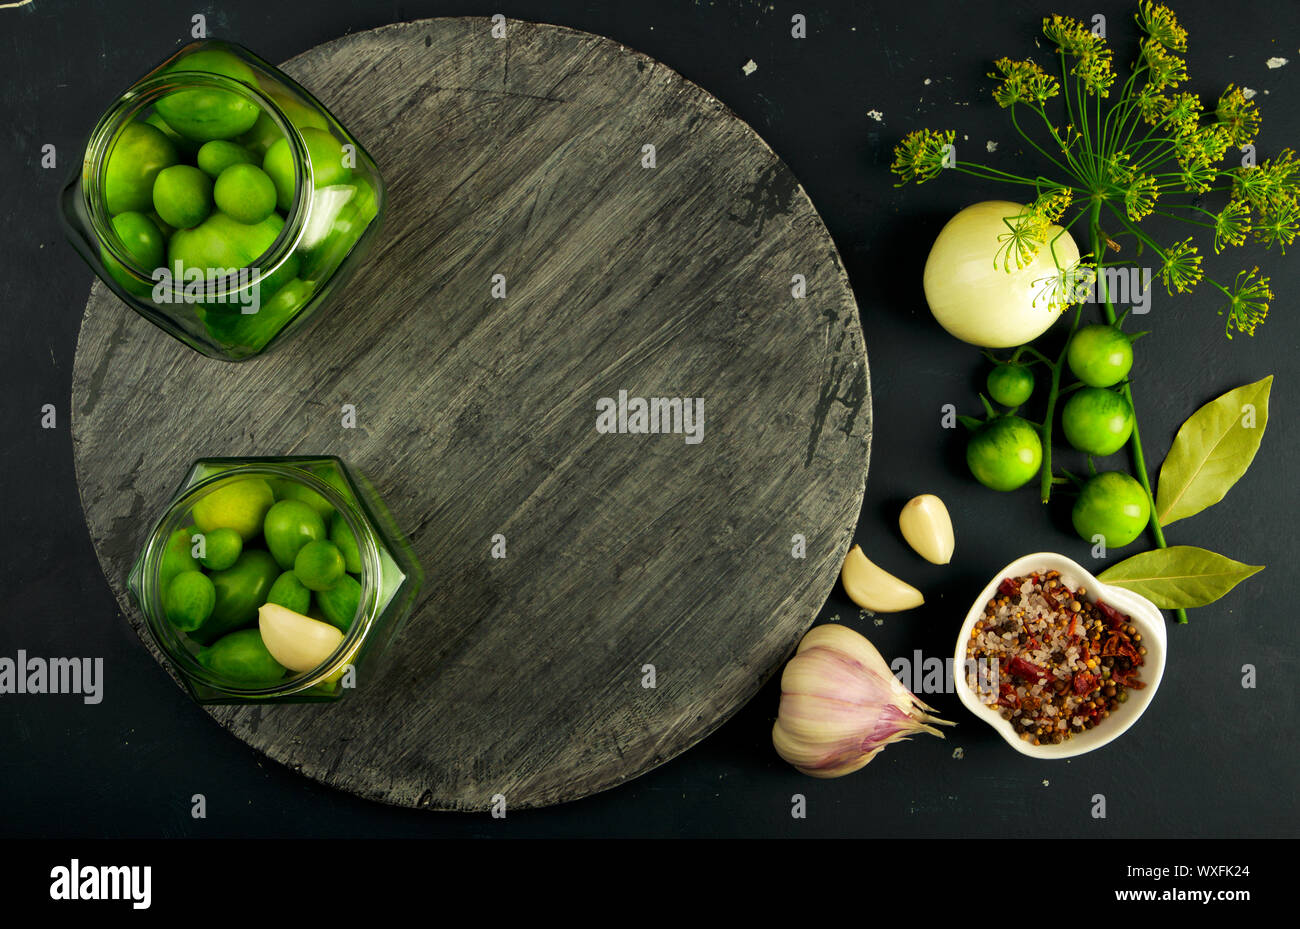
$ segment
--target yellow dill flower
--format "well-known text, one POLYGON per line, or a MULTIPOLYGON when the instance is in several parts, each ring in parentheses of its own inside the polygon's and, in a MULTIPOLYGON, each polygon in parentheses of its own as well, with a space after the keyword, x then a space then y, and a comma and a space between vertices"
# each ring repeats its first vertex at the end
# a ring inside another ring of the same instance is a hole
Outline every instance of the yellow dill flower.
POLYGON ((937 176, 949 164, 954 152, 955 131, 937 131, 923 129, 914 131, 905 136, 895 148, 891 169, 901 180, 894 186, 901 186, 910 181, 920 184, 937 176))
POLYGON ((1243 270, 1239 273, 1232 289, 1228 294, 1228 304, 1218 312, 1228 317, 1225 329, 1228 338, 1232 338, 1232 329, 1253 336, 1256 328, 1266 318, 1270 302, 1274 297, 1269 285, 1271 280, 1267 277, 1255 278, 1259 270, 1257 266, 1248 272, 1243 270))
POLYGON ((1194 93, 1184 92, 1167 97, 1164 111, 1159 123, 1168 128, 1176 136, 1185 135, 1196 130, 1203 112, 1203 106, 1200 97, 1194 93))
POLYGON ((1230 84, 1221 96, 1215 111, 1219 124, 1224 127, 1232 144, 1241 147, 1253 141, 1260 127, 1261 118, 1255 101, 1246 99, 1241 89, 1237 88, 1230 84))
MULTIPOLYGON (((1030 60, 1017 61, 1004 57, 995 62, 995 66, 1001 74, 1000 82, 993 92, 993 97, 1000 107, 1005 108, 1017 103, 1034 103, 1039 105, 1059 94, 1059 82, 1047 73, 1036 63, 1030 60)), ((989 77, 998 78, 999 74, 989 73, 989 77)))
POLYGON ((1046 37, 1056 44, 1059 52, 1077 59, 1070 72, 1082 80, 1087 93, 1106 97, 1115 78, 1112 66, 1112 51, 1101 36, 1095 35, 1081 22, 1069 17, 1055 15, 1044 19, 1043 30, 1046 37))
POLYGON ((1139 55, 1139 63, 1147 68, 1147 83, 1159 90, 1175 87, 1187 79, 1186 61, 1170 51, 1163 45, 1150 37, 1141 41, 1141 51, 1139 55))
POLYGON ((1202 258, 1190 237, 1185 240, 1174 244, 1165 251, 1160 272, 1161 279, 1169 294, 1188 292, 1202 279, 1202 258))
POLYGON ((1178 22, 1174 14, 1168 7, 1154 3, 1150 0, 1143 0, 1135 17, 1139 26, 1149 37, 1172 51, 1187 52, 1187 32, 1178 22))
POLYGON ((1147 174, 1142 174, 1133 179, 1125 191, 1124 198, 1127 215, 1132 221, 1139 221, 1153 212, 1155 203, 1159 195, 1158 184, 1155 177, 1147 174))
POLYGON ((1214 246, 1216 253, 1221 253, 1227 246, 1239 246, 1243 244, 1250 229, 1249 221, 1251 212, 1249 203, 1238 200, 1231 200, 1220 213, 1215 216, 1214 246))

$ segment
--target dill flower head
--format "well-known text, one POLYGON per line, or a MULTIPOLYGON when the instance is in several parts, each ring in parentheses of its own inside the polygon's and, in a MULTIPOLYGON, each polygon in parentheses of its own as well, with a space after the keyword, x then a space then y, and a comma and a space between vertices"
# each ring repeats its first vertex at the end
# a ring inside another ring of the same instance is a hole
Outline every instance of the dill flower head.
POLYGON ((1300 163, 1291 149, 1285 149, 1277 155, 1255 166, 1234 168, 1232 199, 1247 201, 1255 211, 1264 216, 1277 211, 1300 200, 1300 163))
POLYGON ((1281 204, 1260 217, 1251 228, 1255 240, 1270 248, 1276 244, 1284 255, 1287 244, 1291 245, 1300 229, 1300 207, 1294 202, 1281 204))
POLYGON ((1176 87, 1188 78, 1185 60, 1170 51, 1163 45, 1151 38, 1142 39, 1139 57, 1139 64, 1147 69, 1147 84, 1159 90, 1176 87))
POLYGON ((1226 131, 1231 144, 1240 147, 1252 142, 1259 130, 1261 119, 1255 101, 1246 99, 1241 89, 1230 84, 1221 96, 1215 111, 1219 123, 1226 131))
POLYGON ((1228 338, 1232 338, 1232 331, 1235 327, 1237 331, 1253 336, 1256 328, 1266 317, 1270 302, 1274 296, 1269 286, 1270 280, 1267 276, 1256 278, 1259 268, 1255 267, 1250 271, 1240 271, 1233 286, 1228 293, 1228 303, 1219 313, 1227 316, 1225 331, 1228 338))
POLYGON ((1203 276, 1202 266, 1202 258, 1190 237, 1183 241, 1173 244, 1165 250, 1160 275, 1168 294, 1188 292, 1193 289, 1203 276))
POLYGON ((1101 36, 1095 34, 1078 20, 1060 15, 1055 15, 1044 19, 1043 30, 1046 37, 1054 43, 1061 54, 1076 59, 1071 72, 1082 81, 1085 89, 1089 94, 1107 96, 1115 78, 1112 66, 1112 51, 1101 36))
POLYGON ((954 149, 955 131, 937 131, 923 129, 914 131, 905 136, 895 148, 891 169, 900 179, 897 187, 914 180, 918 185, 934 178, 948 165, 948 161, 954 149))
POLYGON ((1173 12, 1166 6, 1147 0, 1143 0, 1135 17, 1140 29, 1150 38, 1171 51, 1187 52, 1187 32, 1178 22, 1173 12))
POLYGON ((1251 211, 1249 203, 1238 200, 1231 200, 1220 213, 1216 214, 1214 226, 1214 246, 1216 253, 1221 253, 1227 246, 1239 246, 1243 244, 1251 227, 1249 222, 1251 211))
POLYGON ((994 62, 999 74, 990 72, 989 77, 1001 79, 993 91, 993 99, 1003 108, 1019 103, 1033 103, 1041 106, 1047 100, 1059 94, 1059 82, 1047 73, 1036 63, 1030 60, 1016 61, 1005 57, 994 62))
POLYGON ((1153 212, 1155 203, 1159 195, 1158 183, 1154 176, 1147 174, 1141 174, 1133 178, 1123 193, 1126 211, 1129 218, 1134 221, 1139 221, 1153 212))

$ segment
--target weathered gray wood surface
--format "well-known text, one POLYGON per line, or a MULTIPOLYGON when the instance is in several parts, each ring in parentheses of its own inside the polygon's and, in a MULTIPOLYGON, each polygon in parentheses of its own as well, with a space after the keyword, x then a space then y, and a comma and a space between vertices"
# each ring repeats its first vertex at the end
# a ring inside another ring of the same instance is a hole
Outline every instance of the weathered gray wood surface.
POLYGON ((378 667, 340 705, 213 708, 215 720, 270 757, 327 784, 392 804, 443 809, 487 809, 497 793, 513 808, 562 802, 616 785, 680 753, 720 725, 777 670, 830 592, 860 511, 870 444, 869 380, 854 298, 832 241, 801 187, 764 142, 718 101, 661 64, 601 37, 552 26, 510 22, 506 39, 492 38, 488 19, 439 19, 374 29, 312 49, 284 66, 363 140, 389 181, 391 213, 370 257, 336 302, 273 354, 236 366, 199 357, 127 310, 98 282, 91 290, 77 352, 73 388, 73 435, 78 480, 91 537, 113 591, 152 650, 124 580, 150 525, 192 460, 209 455, 339 454, 370 477, 410 537, 428 577, 413 618, 378 667), (688 445, 680 435, 598 435, 595 402, 623 389, 635 396, 704 397, 704 441, 688 445), (507 299, 490 297, 492 275, 506 275, 507 299), (341 405, 356 405, 357 428, 341 428, 341 405), (807 298, 792 298, 792 275, 806 275, 807 298), (505 535, 507 558, 489 557, 495 533, 505 535), (806 559, 791 557, 795 534, 806 536, 806 559), (642 167, 644 144, 655 145, 657 168, 642 167), (643 665, 654 665, 656 687, 643 688, 643 665))

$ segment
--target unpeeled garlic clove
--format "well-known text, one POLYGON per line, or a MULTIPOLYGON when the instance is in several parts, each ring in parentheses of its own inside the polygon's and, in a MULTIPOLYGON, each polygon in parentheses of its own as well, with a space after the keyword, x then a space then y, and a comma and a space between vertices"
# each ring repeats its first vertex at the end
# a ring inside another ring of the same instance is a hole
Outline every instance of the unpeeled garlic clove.
POLYGON ((914 608, 923 604, 924 600, 920 591, 885 571, 866 558, 860 547, 856 544, 848 551, 842 570, 841 579, 846 593, 855 604, 874 612, 896 612, 914 608))
POLYGON ((955 545, 954 531, 949 513, 941 499, 932 494, 922 494, 911 499, 903 508, 899 518, 900 529, 904 538, 915 551, 928 561, 935 564, 948 564, 951 560, 955 545))
POLYGON ((343 640, 343 633, 336 627, 288 609, 278 604, 267 603, 259 608, 259 629, 265 646, 275 660, 290 670, 302 672, 314 670, 329 658, 343 640))

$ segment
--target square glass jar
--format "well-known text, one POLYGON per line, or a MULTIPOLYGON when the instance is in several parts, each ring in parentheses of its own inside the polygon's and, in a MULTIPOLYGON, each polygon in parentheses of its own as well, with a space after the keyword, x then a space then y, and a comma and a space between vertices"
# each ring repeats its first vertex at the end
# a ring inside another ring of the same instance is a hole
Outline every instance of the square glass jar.
POLYGON ((363 666, 385 650, 402 628, 418 592, 423 576, 409 545, 371 485, 337 457, 204 458, 193 465, 152 530, 129 576, 128 587, 142 612, 151 637, 195 701, 212 704, 324 702, 339 699, 351 688, 364 685, 363 666), (319 514, 329 541, 346 530, 355 541, 356 572, 347 572, 338 580, 351 586, 357 604, 352 616, 326 615, 321 593, 314 590, 304 616, 345 629, 341 642, 322 662, 306 671, 262 674, 268 653, 260 638, 258 611, 276 580, 295 569, 279 561, 261 528, 271 505, 287 500, 299 501, 319 514), (200 571, 219 593, 197 628, 186 630, 176 623, 176 599, 168 600, 168 585, 184 571, 200 571), (195 554, 215 561, 217 528, 232 528, 243 537, 237 560, 229 566, 212 571, 195 554), (197 522, 209 522, 207 531, 198 529, 197 522), (205 511, 206 520, 197 516, 195 506, 205 511))
POLYGON ((204 39, 182 48, 122 93, 102 117, 88 138, 81 168, 61 192, 61 213, 67 236, 99 277, 135 311, 200 353, 223 360, 241 361, 266 351, 321 307, 361 261, 384 217, 385 188, 377 166, 362 146, 315 97, 279 70, 239 45, 204 39))

